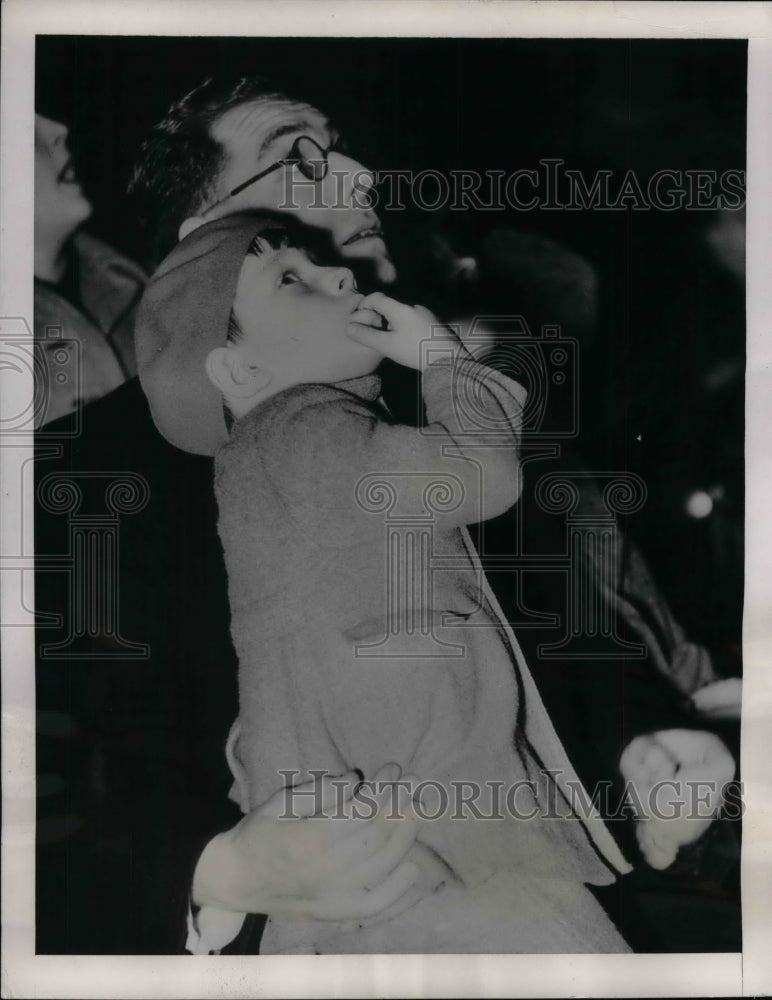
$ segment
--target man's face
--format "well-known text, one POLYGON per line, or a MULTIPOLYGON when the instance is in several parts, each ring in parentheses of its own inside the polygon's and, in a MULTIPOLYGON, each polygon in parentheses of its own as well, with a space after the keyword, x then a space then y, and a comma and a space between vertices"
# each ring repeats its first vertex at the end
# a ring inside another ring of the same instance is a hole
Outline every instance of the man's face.
POLYGON ((313 107, 299 103, 270 99, 258 99, 229 110, 211 126, 211 135, 225 150, 225 163, 217 182, 210 206, 222 199, 228 199, 202 215, 207 219, 249 208, 260 208, 293 212, 304 224, 327 231, 338 254, 345 259, 370 261, 379 282, 386 284, 395 281, 396 273, 380 231, 380 223, 374 211, 367 206, 366 190, 371 184, 371 177, 358 162, 333 149, 329 154, 329 168, 326 178, 315 183, 303 177, 296 166, 286 166, 271 172, 232 198, 226 198, 232 189, 288 155, 294 139, 307 134, 325 149, 333 145, 335 138, 325 117, 313 107))
POLYGON ((314 382, 330 383, 369 374, 381 360, 381 354, 348 337, 347 331, 351 316, 363 298, 356 288, 351 270, 341 267, 322 267, 313 262, 304 250, 286 246, 275 249, 264 240, 257 240, 258 253, 247 255, 241 269, 233 310, 242 332, 242 338, 231 348, 240 351, 244 360, 270 372, 276 382, 281 385, 314 382))
POLYGON ((36 113, 35 118, 35 196, 34 201, 36 237, 50 234, 59 240, 65 238, 91 214, 91 205, 84 195, 75 175, 66 141, 68 132, 64 125, 36 113))

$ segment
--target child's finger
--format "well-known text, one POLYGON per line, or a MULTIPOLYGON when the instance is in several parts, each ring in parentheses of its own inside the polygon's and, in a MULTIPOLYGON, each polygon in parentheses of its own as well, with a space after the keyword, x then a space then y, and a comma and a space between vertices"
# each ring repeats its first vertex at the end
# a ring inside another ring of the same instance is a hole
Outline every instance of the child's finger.
POLYGON ((347 328, 348 335, 358 342, 364 345, 372 348, 382 353, 384 345, 384 337, 389 335, 388 331, 378 330, 373 329, 373 327, 350 321, 347 328))
POLYGON ((435 325, 442 325, 436 315, 427 308, 419 304, 415 304, 414 309, 427 321, 435 325))
POLYGON ((364 298, 359 304, 359 308, 363 308, 372 309, 384 316, 391 326, 396 326, 400 319, 405 317, 413 312, 412 307, 393 299, 381 292, 374 292, 364 298))
POLYGON ((379 291, 375 291, 364 296, 360 303, 360 307, 366 307, 378 309, 380 305, 397 301, 384 293, 379 291))
POLYGON ((376 329, 382 330, 386 327, 387 322, 383 316, 375 310, 367 308, 359 308, 351 314, 350 321, 370 326, 376 329))
POLYGON ((287 809, 295 816, 302 818, 311 816, 318 812, 324 813, 335 809, 352 798, 360 781, 357 771, 350 771, 340 776, 324 776, 318 785, 315 779, 288 789, 280 789, 257 809, 260 815, 283 815, 287 809))

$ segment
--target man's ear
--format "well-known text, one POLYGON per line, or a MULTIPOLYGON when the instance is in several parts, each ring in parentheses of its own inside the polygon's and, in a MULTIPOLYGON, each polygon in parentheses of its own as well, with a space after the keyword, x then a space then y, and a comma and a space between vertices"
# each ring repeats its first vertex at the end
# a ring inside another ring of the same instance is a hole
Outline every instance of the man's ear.
POLYGON ((206 372, 213 385, 227 398, 237 398, 248 399, 261 393, 270 383, 272 379, 269 371, 256 365, 245 362, 239 351, 227 346, 212 349, 206 359, 206 372))
POLYGON ((185 237, 194 231, 207 221, 201 216, 194 216, 185 219, 179 227, 178 236, 178 241, 182 241, 185 237))

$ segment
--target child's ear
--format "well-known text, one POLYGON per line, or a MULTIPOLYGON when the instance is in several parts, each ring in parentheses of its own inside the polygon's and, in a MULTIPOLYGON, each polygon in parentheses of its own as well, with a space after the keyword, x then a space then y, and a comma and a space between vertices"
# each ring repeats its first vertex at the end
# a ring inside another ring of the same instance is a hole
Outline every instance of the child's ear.
POLYGON ((246 362, 239 351, 227 346, 212 349, 206 360, 206 372, 213 385, 227 398, 237 398, 248 399, 261 393, 271 382, 270 372, 254 364, 246 362))

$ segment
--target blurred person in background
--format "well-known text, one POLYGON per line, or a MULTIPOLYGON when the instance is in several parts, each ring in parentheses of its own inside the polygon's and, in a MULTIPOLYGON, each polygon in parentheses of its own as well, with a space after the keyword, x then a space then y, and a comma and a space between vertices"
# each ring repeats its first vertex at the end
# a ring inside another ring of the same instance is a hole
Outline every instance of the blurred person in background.
POLYGON ((92 214, 92 206, 80 186, 67 142, 68 130, 63 124, 36 113, 35 122, 34 247, 34 301, 36 429, 92 401, 101 398, 135 374, 133 335, 134 312, 147 278, 141 268, 106 243, 80 229, 92 214))

